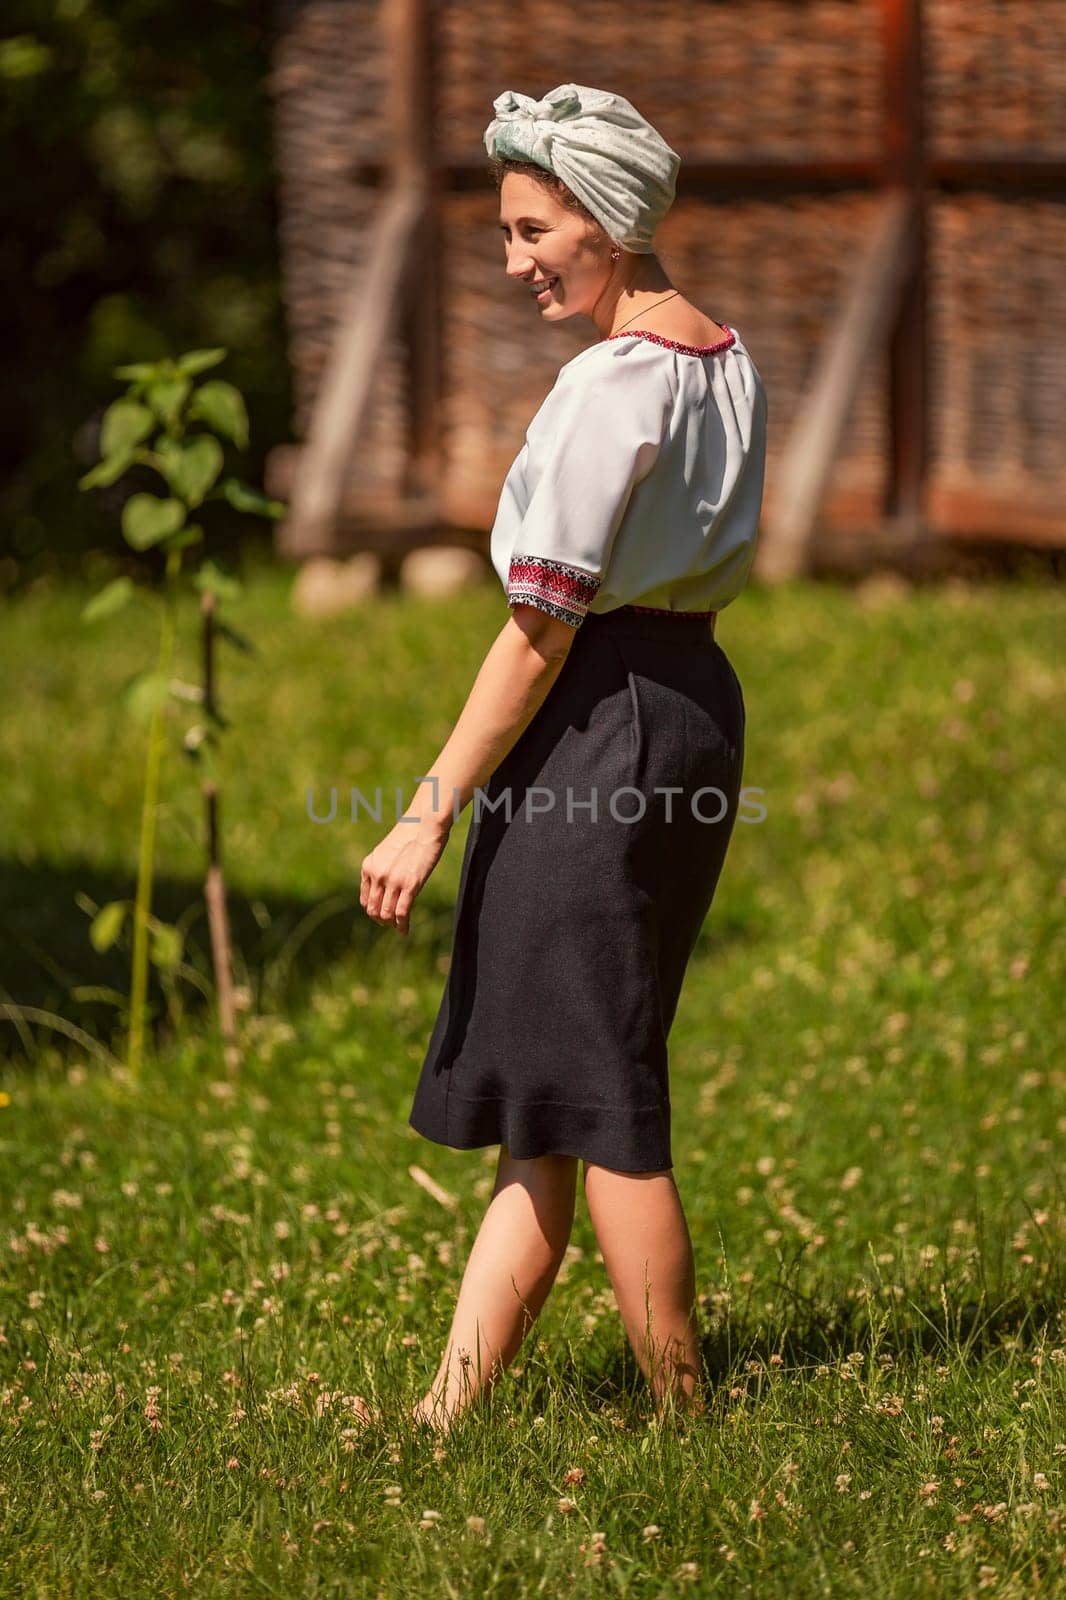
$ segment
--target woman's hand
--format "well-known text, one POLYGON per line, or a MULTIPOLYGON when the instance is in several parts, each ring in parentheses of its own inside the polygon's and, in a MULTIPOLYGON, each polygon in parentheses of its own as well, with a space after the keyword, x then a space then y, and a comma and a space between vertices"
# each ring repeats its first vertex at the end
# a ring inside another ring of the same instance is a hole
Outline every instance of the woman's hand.
POLYGON ((409 914, 411 905, 435 867, 447 843, 450 830, 447 826, 430 828, 411 821, 399 821, 361 863, 360 903, 370 917, 383 926, 395 926, 402 935, 409 933, 409 914))

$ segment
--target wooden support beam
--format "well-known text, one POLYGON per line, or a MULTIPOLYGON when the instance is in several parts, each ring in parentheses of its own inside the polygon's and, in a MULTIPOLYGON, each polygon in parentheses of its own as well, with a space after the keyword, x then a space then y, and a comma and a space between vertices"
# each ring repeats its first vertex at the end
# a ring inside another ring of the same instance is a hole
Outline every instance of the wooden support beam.
POLYGON ((307 442, 298 459, 288 516, 277 527, 277 547, 284 556, 299 557, 321 548, 340 508, 352 449, 368 405, 380 361, 399 310, 407 259, 424 213, 424 193, 418 185, 407 184, 388 194, 373 239, 369 261, 359 273, 341 320, 340 331, 313 406, 307 442))
POLYGON ((759 539, 753 570, 757 578, 775 582, 799 576, 808 568, 814 527, 867 363, 884 348, 911 265, 913 245, 912 197, 898 190, 887 194, 869 247, 854 273, 840 318, 821 351, 778 467, 773 506, 759 539))
POLYGON ((425 204, 412 247, 405 279, 401 327, 406 353, 406 404, 407 452, 403 487, 405 494, 439 494, 443 474, 442 419, 443 380, 440 293, 442 246, 437 208, 433 144, 436 118, 430 112, 434 102, 435 0, 390 0, 387 14, 395 76, 392 95, 393 181, 417 184, 425 194, 425 204))
POLYGON ((910 196, 911 235, 904 279, 894 305, 888 340, 888 393, 889 457, 885 511, 905 537, 922 539, 923 500, 928 459, 928 346, 926 322, 927 230, 924 172, 925 145, 923 120, 921 0, 884 0, 884 29, 885 183, 910 196))
POLYGON ((432 118, 425 113, 432 88, 426 40, 430 0, 384 0, 382 14, 391 108, 389 183, 374 231, 369 258, 361 266, 340 320, 340 329, 312 409, 307 444, 298 459, 289 514, 277 531, 277 549, 286 556, 299 557, 326 547, 340 510, 352 452, 360 431, 386 345, 399 324, 411 351, 417 351, 417 371, 408 363, 412 392, 408 415, 414 418, 414 442, 419 472, 430 489, 439 470, 436 458, 437 415, 431 392, 440 385, 430 376, 430 398, 420 392, 427 377, 426 361, 437 361, 435 302, 420 308, 413 286, 425 277, 420 248, 426 244, 431 190, 432 118))
MULTIPOLYGON (((761 160, 757 155, 736 159, 693 151, 686 153, 678 179, 678 196, 720 192, 812 193, 881 187, 884 181, 883 156, 781 161, 777 156, 761 160)), ((1066 182, 1066 164, 1061 155, 1034 148, 989 145, 960 156, 936 155, 926 151, 923 158, 924 177, 930 185, 956 188, 1029 190, 1060 189, 1066 182)), ((491 190, 488 158, 444 151, 435 158, 434 170, 438 187, 444 192, 491 190)), ((345 171, 345 177, 362 185, 385 187, 392 168, 388 160, 355 159, 345 171)))
POLYGON ((1018 194, 1066 188, 1066 161, 1059 155, 1025 148, 990 147, 971 151, 963 156, 924 156, 924 170, 927 183, 946 189, 1006 189, 1018 194))
POLYGON ((931 485, 927 497, 927 517, 932 530, 945 539, 978 541, 996 544, 1019 544, 1058 550, 1066 549, 1066 523, 1061 506, 1034 491, 1013 493, 996 486, 948 484, 931 485))

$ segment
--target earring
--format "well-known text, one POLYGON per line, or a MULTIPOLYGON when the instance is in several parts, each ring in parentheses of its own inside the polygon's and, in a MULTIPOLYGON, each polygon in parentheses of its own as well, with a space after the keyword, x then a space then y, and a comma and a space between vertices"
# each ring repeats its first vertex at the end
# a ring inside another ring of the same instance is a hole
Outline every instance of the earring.
POLYGON ((617 248, 613 248, 611 252, 611 258, 617 261, 620 257, 620 252, 617 248))

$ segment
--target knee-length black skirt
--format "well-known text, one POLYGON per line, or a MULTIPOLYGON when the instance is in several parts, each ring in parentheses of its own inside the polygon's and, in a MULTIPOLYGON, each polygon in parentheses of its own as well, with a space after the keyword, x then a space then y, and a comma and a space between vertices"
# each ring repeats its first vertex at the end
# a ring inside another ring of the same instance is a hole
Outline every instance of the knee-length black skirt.
POLYGON ((622 609, 586 615, 546 699, 482 791, 474 796, 459 886, 448 975, 408 1121, 428 1139, 463 1150, 500 1143, 517 1159, 560 1152, 625 1172, 658 1171, 672 1167, 668 1040, 689 958, 713 899, 736 818, 744 753, 745 706, 739 682, 705 615, 622 609))

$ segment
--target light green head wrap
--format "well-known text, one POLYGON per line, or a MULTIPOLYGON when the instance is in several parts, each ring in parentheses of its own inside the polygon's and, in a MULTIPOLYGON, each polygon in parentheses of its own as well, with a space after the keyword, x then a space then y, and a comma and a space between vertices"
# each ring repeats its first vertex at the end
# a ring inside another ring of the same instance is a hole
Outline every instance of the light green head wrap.
POLYGON ((673 202, 680 159, 648 121, 621 95, 571 83, 557 86, 540 101, 508 89, 494 100, 495 117, 485 130, 484 143, 490 156, 531 161, 560 177, 613 241, 636 253, 651 253, 654 230, 673 202))

